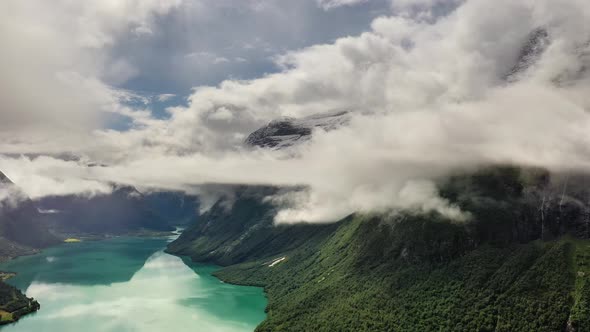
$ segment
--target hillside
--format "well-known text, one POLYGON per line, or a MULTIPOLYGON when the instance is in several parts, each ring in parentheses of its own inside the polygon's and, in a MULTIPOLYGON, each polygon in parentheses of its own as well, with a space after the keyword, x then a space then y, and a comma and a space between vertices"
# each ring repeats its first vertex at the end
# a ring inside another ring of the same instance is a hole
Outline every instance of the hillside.
POLYGON ((588 331, 587 304, 589 289, 582 274, 588 274, 587 266, 580 267, 590 256, 589 241, 562 240, 545 243, 537 242, 500 247, 485 245, 453 257, 458 250, 449 239, 456 239, 462 232, 446 223, 421 220, 409 220, 394 222, 356 218, 341 223, 339 229, 320 244, 303 246, 297 250, 276 256, 285 259, 271 266, 277 259, 267 259, 231 266, 220 271, 216 275, 227 282, 265 286, 269 298, 268 319, 259 326, 258 331, 337 331, 559 331, 569 325, 579 327, 579 331, 588 331))
POLYGON ((299 247, 304 243, 321 239, 332 232, 336 228, 335 224, 320 226, 305 225, 279 226, 272 224, 275 210, 268 202, 264 202, 263 198, 275 192, 275 189, 266 187, 242 187, 237 190, 235 201, 228 210, 225 200, 219 201, 206 213, 184 231, 178 239, 170 244, 167 251, 174 254, 190 256, 194 261, 207 262, 223 265, 228 265, 264 257, 299 247))
POLYGON ((197 197, 180 192, 168 191, 154 191, 154 192, 143 193, 144 200, 149 207, 157 213, 165 218, 168 224, 173 225, 186 225, 195 219, 199 210, 200 203, 197 197))
POLYGON ((7 324, 17 321, 24 315, 37 311, 40 307, 39 303, 32 298, 28 298, 24 295, 16 288, 3 282, 0 282, 0 325, 7 324))
MULTIPOLYGON (((10 259, 18 256, 36 253, 40 249, 58 243, 59 239, 49 231, 43 218, 32 201, 6 176, 0 171, 0 261, 10 259)), ((37 311, 40 307, 38 302, 25 296, 21 291, 0 280, 0 325, 16 321, 22 316, 37 311)))
POLYGON ((59 243, 59 239, 48 230, 47 224, 43 217, 39 212, 34 202, 27 197, 10 179, 0 172, 0 190, 2 194, 2 198, 0 201, 0 261, 18 256, 33 253, 38 249, 59 243))
POLYGON ((234 283, 264 286, 269 297, 268 318, 259 326, 258 331, 346 330, 363 331, 399 330, 403 331, 466 330, 493 331, 589 331, 590 285, 585 284, 590 271, 590 243, 587 239, 587 210, 584 177, 552 175, 542 170, 499 167, 453 177, 440 184, 441 195, 470 212, 474 218, 465 224, 449 221, 436 214, 426 215, 400 214, 393 216, 353 216, 332 225, 278 226, 271 230, 273 209, 255 198, 240 196, 229 211, 214 209, 205 215, 168 248, 170 252, 191 256, 194 260, 215 262, 226 267, 215 274, 223 280, 234 283))
POLYGON ((91 234, 95 235, 112 234, 124 234, 141 230, 158 231, 169 231, 174 229, 170 224, 173 220, 169 218, 156 209, 155 198, 149 200, 134 187, 113 185, 113 191, 109 194, 90 197, 78 196, 56 196, 44 197, 38 201, 37 205, 41 210, 46 212, 45 217, 53 230, 62 234, 91 234))

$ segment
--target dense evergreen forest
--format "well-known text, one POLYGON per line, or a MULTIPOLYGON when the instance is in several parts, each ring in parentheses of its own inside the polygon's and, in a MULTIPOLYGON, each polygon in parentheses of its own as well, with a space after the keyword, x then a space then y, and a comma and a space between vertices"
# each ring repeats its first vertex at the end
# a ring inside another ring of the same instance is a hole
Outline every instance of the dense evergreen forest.
POLYGON ((453 258, 452 241, 447 241, 447 236, 455 237, 454 230, 445 229, 448 224, 415 220, 406 220, 396 225, 378 220, 366 220, 355 218, 341 223, 337 231, 321 243, 307 245, 277 257, 234 265, 217 272, 217 276, 228 282, 264 286, 269 297, 268 318, 257 330, 262 331, 457 331, 561 331, 567 326, 576 327, 578 331, 587 331, 590 288, 586 283, 590 253, 590 242, 571 239, 545 242, 538 241, 501 247, 486 244, 453 258), (272 263, 282 256, 286 259, 271 267, 272 263), (407 236, 418 236, 417 241, 407 241, 407 236), (421 237, 419 231, 427 231, 421 237))
POLYGON ((15 322, 22 316, 37 311, 40 307, 39 303, 32 298, 28 298, 17 289, 12 286, 0 281, 0 325, 15 322))
POLYGON ((258 327, 260 331, 590 331, 590 285, 586 283, 590 272, 590 242, 587 238, 588 215, 586 179, 582 177, 551 175, 544 170, 498 167, 452 177, 439 185, 441 195, 472 215, 467 222, 451 221, 435 213, 427 214, 400 213, 387 215, 354 215, 334 224, 316 225, 272 226, 274 211, 261 197, 268 195, 269 188, 244 188, 230 211, 218 205, 191 226, 168 250, 172 252, 191 256, 194 260, 218 263, 226 267, 215 274, 224 281, 265 287, 269 299, 267 319, 258 327))

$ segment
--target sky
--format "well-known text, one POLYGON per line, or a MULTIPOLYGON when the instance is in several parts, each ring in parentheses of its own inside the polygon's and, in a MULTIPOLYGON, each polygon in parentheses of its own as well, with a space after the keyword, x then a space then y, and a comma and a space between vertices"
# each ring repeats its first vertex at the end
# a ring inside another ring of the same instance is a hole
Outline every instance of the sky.
POLYGON ((179 189, 206 195, 219 194, 218 184, 271 185, 304 190, 287 190, 269 199, 280 207, 276 222, 333 222, 353 212, 379 212, 403 209, 438 212, 455 219, 466 218, 462 211, 438 196, 436 184, 448 175, 488 165, 509 164, 544 167, 551 170, 586 172, 590 167, 589 128, 590 3, 580 0, 319 0, 297 1, 275 0, 103 0, 75 1, 5 0, 0 5, 0 42, 4 45, 0 54, 0 168, 32 198, 66 194, 91 195, 108 193, 111 181, 146 188, 179 189), (243 146, 247 135, 272 120, 287 116, 298 118, 335 111, 349 111, 352 117, 348 124, 330 132, 316 130, 310 141, 286 150, 265 150, 243 146), (540 30, 545 37, 530 46, 533 35, 540 30), (534 50, 523 57, 527 45, 534 50))

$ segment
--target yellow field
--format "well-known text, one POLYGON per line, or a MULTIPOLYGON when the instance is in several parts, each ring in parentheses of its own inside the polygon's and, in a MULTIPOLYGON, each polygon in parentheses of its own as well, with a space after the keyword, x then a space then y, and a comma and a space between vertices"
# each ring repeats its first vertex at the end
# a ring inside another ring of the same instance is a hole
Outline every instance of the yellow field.
POLYGON ((0 310, 0 321, 13 321, 13 318, 12 313, 7 312, 3 310, 0 310))
POLYGON ((64 242, 69 243, 73 243, 82 242, 82 240, 74 238, 67 238, 69 239, 65 239, 64 242))

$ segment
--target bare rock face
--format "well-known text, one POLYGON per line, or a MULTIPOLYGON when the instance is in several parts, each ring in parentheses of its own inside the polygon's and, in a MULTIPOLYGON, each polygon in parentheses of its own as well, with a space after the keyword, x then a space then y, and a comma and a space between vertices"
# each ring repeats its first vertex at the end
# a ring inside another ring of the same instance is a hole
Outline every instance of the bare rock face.
POLYGON ((538 61, 550 43, 550 36, 546 29, 542 28, 537 28, 530 33, 520 52, 516 62, 509 72, 506 76, 506 80, 509 82, 517 81, 519 77, 538 61))
POLYGON ((317 129, 329 131, 337 128, 349 122, 350 112, 338 112, 315 115, 300 119, 290 118, 288 117, 272 121, 265 126, 255 131, 248 136, 245 142, 249 146, 266 148, 279 149, 296 145, 304 142, 310 139, 313 131, 317 129))
POLYGON ((5 174, 0 171, 0 184, 12 184, 12 182, 5 174))

